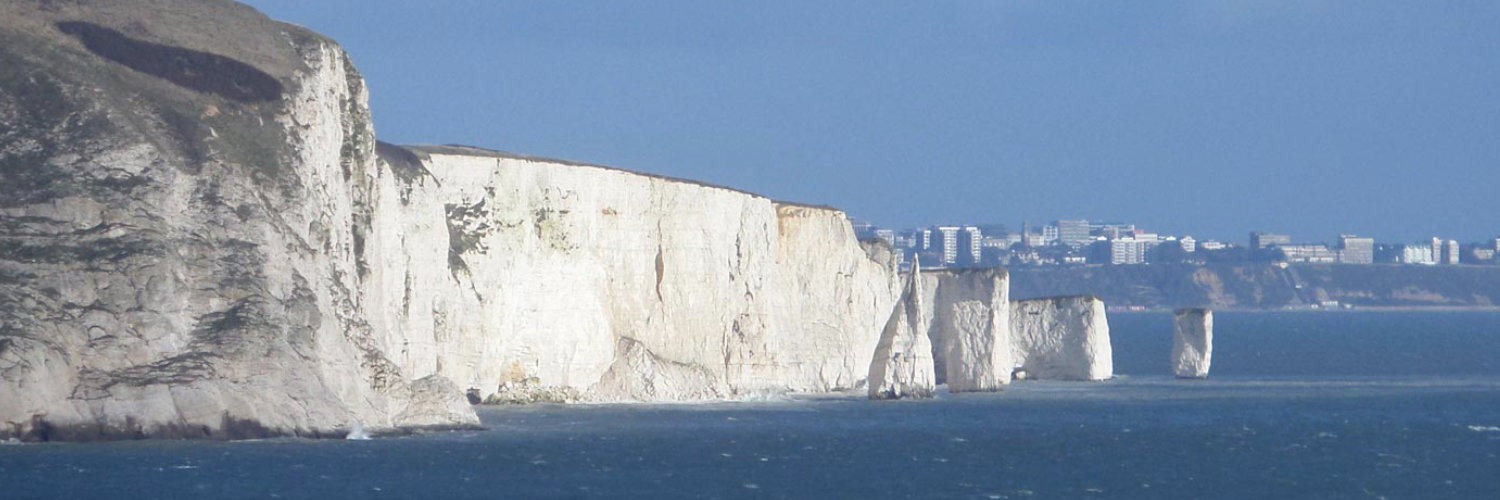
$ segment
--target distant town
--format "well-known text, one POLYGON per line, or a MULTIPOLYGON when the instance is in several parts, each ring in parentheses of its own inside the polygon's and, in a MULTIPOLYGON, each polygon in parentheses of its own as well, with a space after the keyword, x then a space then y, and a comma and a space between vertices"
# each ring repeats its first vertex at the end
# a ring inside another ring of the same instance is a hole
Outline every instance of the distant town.
POLYGON ((1376 242, 1373 238, 1341 233, 1334 242, 1295 241, 1291 235, 1268 232, 1250 232, 1244 244, 1154 233, 1131 224, 1091 222, 1087 220, 1058 220, 1037 228, 1024 222, 1018 231, 1004 225, 942 225, 919 229, 895 230, 857 221, 854 228, 861 239, 880 238, 897 249, 902 268, 908 268, 915 258, 925 266, 960 267, 1015 266, 1125 265, 1259 261, 1283 264, 1398 264, 1421 265, 1500 265, 1500 237, 1482 242, 1461 243, 1453 239, 1433 238, 1429 241, 1397 243, 1376 242))

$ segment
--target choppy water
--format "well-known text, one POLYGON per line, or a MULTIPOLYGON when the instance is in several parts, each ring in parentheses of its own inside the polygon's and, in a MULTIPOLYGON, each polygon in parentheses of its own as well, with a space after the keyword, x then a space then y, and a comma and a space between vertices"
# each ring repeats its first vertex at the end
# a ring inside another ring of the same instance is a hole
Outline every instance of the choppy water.
POLYGON ((0 498, 526 498, 549 497, 864 498, 1500 498, 1500 348, 1500 313, 1336 313, 1222 314, 1217 315, 1213 379, 1183 382, 1169 377, 1170 316, 1155 313, 1112 316, 1118 380, 1102 383, 1023 382, 1002 393, 943 397, 935 401, 867 402, 851 397, 821 397, 772 402, 665 405, 540 406, 485 409, 480 413, 490 430, 362 441, 157 442, 0 446, 0 498))

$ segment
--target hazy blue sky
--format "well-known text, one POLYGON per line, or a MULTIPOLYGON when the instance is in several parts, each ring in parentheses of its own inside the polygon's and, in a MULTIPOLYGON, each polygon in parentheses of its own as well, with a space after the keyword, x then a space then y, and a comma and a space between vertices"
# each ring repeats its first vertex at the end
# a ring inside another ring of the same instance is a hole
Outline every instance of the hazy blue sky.
POLYGON ((834 205, 878 224, 903 227, 940 223, 1043 222, 1059 218, 1113 219, 1168 233, 1241 241, 1251 229, 1288 232, 1297 240, 1331 241, 1342 230, 1394 241, 1440 236, 1467 240, 1500 237, 1500 2, 1325 1, 1041 2, 537 1, 251 0, 271 16, 310 27, 342 41, 369 80, 378 134, 391 143, 457 143, 606 164, 728 185, 783 199, 834 205))

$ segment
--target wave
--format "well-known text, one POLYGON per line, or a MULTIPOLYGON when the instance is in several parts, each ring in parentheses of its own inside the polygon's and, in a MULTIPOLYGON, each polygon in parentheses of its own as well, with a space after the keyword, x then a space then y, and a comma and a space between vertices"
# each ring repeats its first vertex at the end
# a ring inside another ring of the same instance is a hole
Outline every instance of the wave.
POLYGON ((346 436, 346 440, 370 440, 371 437, 362 425, 362 423, 356 420, 352 423, 350 431, 346 436))

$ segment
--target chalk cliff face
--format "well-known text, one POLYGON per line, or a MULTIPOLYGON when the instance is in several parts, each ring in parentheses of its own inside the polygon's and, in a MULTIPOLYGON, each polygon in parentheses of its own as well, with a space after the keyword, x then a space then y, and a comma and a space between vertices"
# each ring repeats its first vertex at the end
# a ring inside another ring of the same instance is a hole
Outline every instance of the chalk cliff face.
POLYGON ((386 155, 417 174, 405 185, 396 177, 382 188, 381 214, 392 218, 378 225, 373 245, 397 257, 376 271, 369 295, 380 302, 378 324, 402 370, 415 375, 437 374, 505 400, 686 400, 739 397, 769 392, 819 392, 852 388, 862 383, 885 316, 896 303, 897 285, 888 250, 879 262, 856 241, 846 216, 837 210, 779 203, 740 191, 602 167, 523 157, 463 147, 418 147, 386 155))
POLYGON ((456 147, 403 148, 375 143, 363 82, 337 44, 303 29, 271 21, 250 8, 223 1, 141 0, 83 4, 26 0, 0 2, 0 207, 0 438, 75 439, 157 436, 204 437, 337 436, 358 424, 371 431, 478 424, 464 391, 503 400, 678 400, 741 397, 770 392, 847 390, 864 384, 880 332, 900 292, 890 248, 857 242, 843 212, 779 202, 735 190, 605 168, 456 147))
POLYGON ((997 391, 1010 382, 1013 367, 1007 273, 1004 268, 926 271, 921 274, 923 301, 931 309, 932 319, 926 333, 933 347, 935 372, 939 383, 946 383, 951 392, 974 392, 997 391))
POLYGON ((1212 309, 1180 309, 1174 312, 1174 341, 1172 355, 1174 373, 1178 378, 1204 378, 1208 376, 1212 354, 1213 320, 1212 309))
POLYGON ((144 437, 339 436, 357 426, 371 431, 477 425, 465 393, 494 401, 676 401, 864 388, 879 398, 931 396, 940 374, 953 391, 996 391, 1017 363, 1043 378, 1099 379, 1111 376, 1107 326, 1098 300, 1073 298, 1012 305, 1005 270, 914 272, 903 281, 885 243, 857 241, 846 215, 835 209, 783 203, 732 189, 597 166, 454 146, 401 147, 375 142, 363 81, 338 45, 304 29, 271 21, 252 9, 220 0, 125 0, 91 3, 0 0, 0 177, 0 439, 82 439, 144 437))
POLYGON ((1113 377, 1112 351, 1104 303, 1094 296, 1078 296, 1016 301, 1011 302, 1011 317, 1013 358, 1017 366, 1026 371, 1029 378, 1060 380, 1104 380, 1113 377))
POLYGON ((336 436, 357 421, 372 430, 411 426, 478 424, 451 383, 435 378, 417 382, 385 355, 361 294, 373 268, 365 244, 369 231, 371 180, 377 176, 364 84, 338 45, 302 29, 270 21, 251 9, 225 2, 139 1, 81 4, 8 0, 0 7, 0 177, 0 416, 0 435, 39 439, 149 436, 234 437, 287 434, 336 436))

